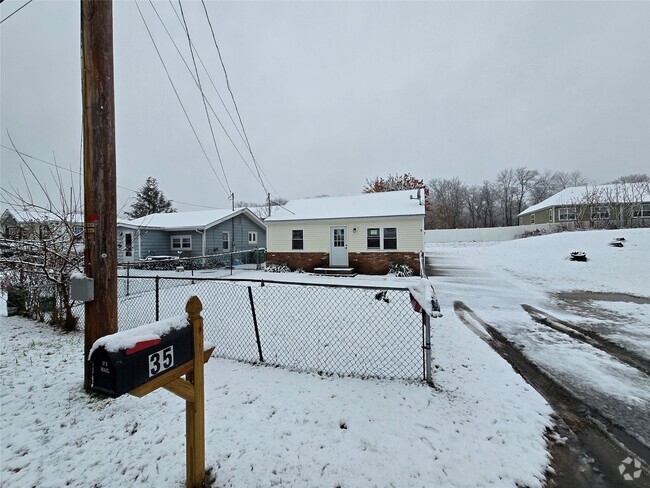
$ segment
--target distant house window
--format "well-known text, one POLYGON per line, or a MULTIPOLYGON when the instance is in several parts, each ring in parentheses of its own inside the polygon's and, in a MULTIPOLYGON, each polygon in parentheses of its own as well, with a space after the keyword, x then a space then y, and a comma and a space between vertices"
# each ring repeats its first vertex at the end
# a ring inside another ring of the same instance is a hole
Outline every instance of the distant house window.
POLYGON ((292 230, 292 250, 302 250, 304 247, 303 234, 303 230, 292 230))
POLYGON ((223 232, 222 235, 222 247, 224 251, 230 249, 230 236, 229 232, 223 232))
POLYGON ((380 228, 367 228, 367 249, 380 249, 380 228))
POLYGON ((553 209, 549 209, 549 222, 552 223, 553 223, 554 217, 554 213, 553 209))
POLYGON ((180 236, 171 236, 171 250, 192 250, 192 241, 191 236, 187 235, 180 236))
POLYGON ((650 203, 643 203, 645 204, 637 205, 635 206, 633 212, 633 216, 638 218, 639 217, 650 217, 650 203))
POLYGON ((610 211, 609 212, 609 207, 603 206, 599 206, 597 207, 592 207, 592 213, 591 218, 595 220, 604 219, 609 219, 610 211))
POLYGON ((251 244, 256 244, 257 242, 257 232, 248 232, 248 243, 251 244))
POLYGON ((75 224, 77 225, 73 225, 72 230, 73 230, 73 234, 78 237, 79 236, 83 233, 83 226, 81 225, 75 224))
POLYGON ((531 214, 531 224, 535 224, 536 222, 536 216, 533 212, 533 214, 531 214))
POLYGON ((383 228, 383 249, 397 249, 397 228, 383 228))
POLYGON ((576 220, 576 208, 574 207, 568 207, 566 208, 560 208, 558 213, 558 217, 559 221, 565 221, 576 220))

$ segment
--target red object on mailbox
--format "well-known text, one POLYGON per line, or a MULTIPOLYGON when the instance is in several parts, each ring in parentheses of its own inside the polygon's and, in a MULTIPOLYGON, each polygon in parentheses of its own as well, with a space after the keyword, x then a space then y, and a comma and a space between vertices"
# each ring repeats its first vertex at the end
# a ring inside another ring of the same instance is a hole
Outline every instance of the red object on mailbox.
POLYGON ((153 339, 139 342, 135 344, 132 348, 126 349, 125 354, 130 355, 137 352, 153 346, 159 344, 161 341, 160 337, 156 339, 153 339))

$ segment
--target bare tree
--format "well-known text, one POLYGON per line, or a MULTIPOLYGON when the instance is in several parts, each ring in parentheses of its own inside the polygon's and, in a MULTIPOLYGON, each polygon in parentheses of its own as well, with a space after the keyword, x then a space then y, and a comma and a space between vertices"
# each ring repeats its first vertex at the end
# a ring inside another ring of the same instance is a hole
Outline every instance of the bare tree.
POLYGON ((586 185, 588 183, 588 179, 583 175, 581 171, 577 170, 572 172, 556 172, 553 177, 553 180, 556 192, 557 192, 570 187, 574 187, 586 185))
POLYGON ((646 174, 630 174, 632 175, 622 176, 610 182, 612 184, 617 184, 638 183, 646 183, 650 182, 650 177, 646 174))
POLYGON ((257 202, 237 201, 235 206, 241 208, 248 208, 254 213, 261 219, 265 219, 270 216, 274 209, 281 207, 289 201, 287 199, 280 197, 276 198, 272 198, 270 202, 261 203, 257 202), (270 204, 270 210, 268 209, 270 204))
POLYGON ((545 200, 556 193, 557 193, 556 189, 553 183, 553 173, 547 169, 537 175, 530 189, 530 204, 534 205, 545 200))
POLYGON ((463 218, 464 214, 467 191, 466 185, 461 182, 459 178, 456 177, 452 179, 434 179, 429 182, 429 187, 431 191, 431 196, 434 228, 446 228, 451 229, 464 227, 466 226, 463 218))
POLYGON ((523 211, 524 204, 539 174, 536 170, 529 169, 525 167, 519 167, 515 169, 516 187, 514 197, 516 204, 516 211, 517 215, 523 211))
POLYGON ((21 156, 24 183, 27 188, 24 195, 14 187, 0 188, 0 193, 8 208, 4 219, 13 221, 5 225, 0 240, 0 277, 0 288, 18 299, 22 314, 41 320, 48 318, 50 323, 68 330, 75 329, 78 320, 74 313, 72 301, 69 294, 70 274, 81 271, 83 265, 82 216, 72 189, 69 200, 59 170, 52 174, 57 189, 53 193, 38 179, 28 164, 21 156), (46 203, 38 204, 35 197, 39 197, 46 203), (37 189, 39 194, 33 195, 32 189, 37 189))
POLYGON ((517 181, 515 171, 514 169, 503 169, 498 174, 495 183, 499 193, 501 212, 502 210, 503 225, 507 226, 514 225, 514 201, 517 189, 517 181))

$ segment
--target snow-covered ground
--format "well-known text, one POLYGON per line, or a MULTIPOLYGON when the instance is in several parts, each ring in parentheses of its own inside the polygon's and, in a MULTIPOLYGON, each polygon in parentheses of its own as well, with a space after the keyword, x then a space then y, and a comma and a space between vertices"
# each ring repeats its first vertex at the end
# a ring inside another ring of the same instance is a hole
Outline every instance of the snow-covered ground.
MULTIPOLYGON (((533 322, 519 304, 529 304, 571 321, 578 318, 557 293, 566 290, 630 293, 642 297, 650 296, 647 257, 650 251, 650 230, 624 230, 559 234, 494 244, 450 244, 430 246, 428 252, 449 274, 432 277, 445 317, 435 320, 432 334, 435 389, 416 383, 329 377, 250 365, 214 358, 206 365, 206 463, 216 478, 216 486, 344 486, 467 487, 490 486, 541 486, 549 460, 544 432, 551 424, 549 406, 512 368, 460 322, 453 312, 453 300, 462 300, 483 318, 525 345, 526 354, 581 393, 617 407, 623 402, 637 409, 650 406, 650 385, 636 370, 569 338, 533 322), (585 251, 590 259, 586 264, 567 261, 570 251, 585 251), (608 247, 609 239, 622 236, 627 239, 623 248, 608 247)), ((184 401, 160 389, 142 399, 126 396, 113 400, 87 396, 82 390, 82 333, 60 334, 47 326, 23 319, 2 317, 0 332, 0 404, 1 484, 8 487, 113 486, 183 486, 185 473, 184 434, 184 401)), ((398 286, 405 286, 414 280, 386 277, 324 278, 301 274, 276 274, 237 269, 235 278, 398 286)), ((648 304, 604 301, 594 305, 629 320, 611 332, 626 337, 633 328, 643 342, 649 337, 648 304)), ((593 316, 579 323, 606 326, 593 316)))
POLYGON ((650 444, 650 379, 636 369, 589 345, 537 323, 520 307, 523 303, 549 312, 554 316, 590 329, 646 358, 650 357, 650 249, 650 229, 626 229, 628 230, 569 232, 496 243, 453 243, 429 245, 426 250, 437 276, 431 277, 445 306, 450 307, 454 300, 462 300, 480 316, 522 347, 526 355, 578 395, 646 444, 650 444), (586 252, 588 262, 569 261, 569 254, 574 251, 586 252), (621 237, 626 239, 622 248, 608 246, 612 240, 621 237))
MULTIPOLYGON (((449 320, 436 324, 436 388, 394 381, 379 381, 326 377, 213 359, 206 366, 206 463, 216 476, 216 487, 303 486, 460 486, 540 486, 549 460, 543 433, 550 424, 550 408, 511 368, 468 330, 449 320)), ((183 486, 185 472, 184 437, 184 401, 161 389, 141 399, 126 395, 113 401, 89 396, 82 391, 82 333, 59 334, 47 326, 19 318, 2 318, 0 354, 2 485, 9 487, 103 486, 183 486)))

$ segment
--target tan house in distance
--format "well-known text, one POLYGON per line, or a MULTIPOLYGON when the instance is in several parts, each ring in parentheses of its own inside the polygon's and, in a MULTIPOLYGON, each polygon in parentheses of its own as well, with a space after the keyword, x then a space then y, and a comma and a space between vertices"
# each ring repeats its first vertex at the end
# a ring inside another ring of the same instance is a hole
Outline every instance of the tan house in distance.
POLYGON ((386 274, 393 263, 407 264, 418 275, 420 271, 419 255, 423 248, 424 214, 424 190, 406 190, 402 191, 363 194, 357 196, 316 198, 291 201, 266 220, 267 230, 267 263, 286 264, 292 269, 301 269, 312 272, 317 268, 353 268, 355 272, 366 274, 386 274))
POLYGON ((600 185, 567 188, 539 203, 528 208, 519 215, 519 224, 523 225, 553 223, 562 224, 587 224, 598 227, 619 226, 627 226, 644 227, 650 226, 650 184, 647 182, 635 183, 600 185))

